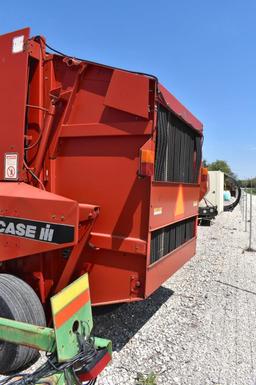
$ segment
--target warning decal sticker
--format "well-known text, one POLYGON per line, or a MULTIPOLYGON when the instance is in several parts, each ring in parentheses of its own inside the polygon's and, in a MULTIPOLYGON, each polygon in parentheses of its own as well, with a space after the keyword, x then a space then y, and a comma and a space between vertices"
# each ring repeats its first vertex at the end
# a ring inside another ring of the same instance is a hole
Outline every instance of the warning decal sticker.
POLYGON ((5 156, 5 174, 4 178, 10 180, 17 180, 18 178, 18 154, 16 153, 6 153, 5 156))
POLYGON ((18 53, 23 51, 24 43, 24 36, 22 35, 23 36, 18 36, 14 38, 13 37, 12 48, 12 53, 18 53))
POLYGON ((161 215, 163 210, 162 211, 162 207, 157 207, 159 208, 154 208, 154 216, 159 215, 161 215))

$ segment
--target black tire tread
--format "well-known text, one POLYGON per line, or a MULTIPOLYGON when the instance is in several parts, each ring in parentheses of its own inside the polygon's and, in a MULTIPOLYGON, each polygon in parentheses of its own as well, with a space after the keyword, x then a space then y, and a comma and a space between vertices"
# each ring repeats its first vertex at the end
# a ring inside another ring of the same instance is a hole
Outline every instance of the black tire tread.
MULTIPOLYGON (((0 303, 4 308, 4 315, 0 307, 0 316, 7 318, 14 319, 18 321, 25 322, 41 326, 45 326, 45 318, 44 311, 38 297, 32 288, 26 283, 17 277, 9 274, 0 274, 0 303), (6 305, 10 309, 6 310, 6 305)), ((0 351, 0 373, 6 374, 22 370, 34 362, 39 357, 39 352, 35 349, 9 343, 5 343, 3 351, 0 351)))

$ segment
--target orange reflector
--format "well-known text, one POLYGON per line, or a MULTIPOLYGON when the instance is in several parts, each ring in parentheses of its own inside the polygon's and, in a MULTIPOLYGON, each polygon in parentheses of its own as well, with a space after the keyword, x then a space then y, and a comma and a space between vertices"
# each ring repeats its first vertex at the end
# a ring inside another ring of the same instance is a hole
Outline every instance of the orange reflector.
POLYGON ((154 151, 145 149, 142 149, 141 152, 141 162, 144 163, 154 163, 154 151))
POLYGON ((175 216, 178 216, 184 214, 184 206, 183 189, 181 184, 179 187, 177 201, 176 200, 175 216))

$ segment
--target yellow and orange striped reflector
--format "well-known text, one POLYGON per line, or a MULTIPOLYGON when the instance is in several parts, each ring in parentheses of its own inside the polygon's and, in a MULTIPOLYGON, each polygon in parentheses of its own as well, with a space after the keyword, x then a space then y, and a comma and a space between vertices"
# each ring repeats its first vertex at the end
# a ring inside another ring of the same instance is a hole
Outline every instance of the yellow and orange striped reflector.
POLYGON ((58 329, 68 320, 83 306, 90 301, 88 275, 86 274, 81 277, 77 280, 70 286, 67 287, 51 299, 52 310, 54 319, 55 328, 58 329))

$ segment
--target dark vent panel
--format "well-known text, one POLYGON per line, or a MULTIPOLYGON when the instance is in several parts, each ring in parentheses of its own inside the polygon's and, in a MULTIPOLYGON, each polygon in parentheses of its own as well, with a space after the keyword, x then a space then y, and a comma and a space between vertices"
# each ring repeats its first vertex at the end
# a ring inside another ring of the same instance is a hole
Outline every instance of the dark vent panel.
POLYGON ((153 231, 151 237, 151 249, 150 262, 151 264, 155 262, 171 252, 195 236, 195 222, 197 218, 193 217, 171 225, 165 227, 158 230, 153 231))
POLYGON ((158 181, 177 182, 186 183, 197 183, 198 179, 202 156, 201 149, 201 137, 189 126, 186 123, 179 119, 170 111, 161 106, 159 106, 158 116, 156 149, 155 170, 155 180, 158 181))

